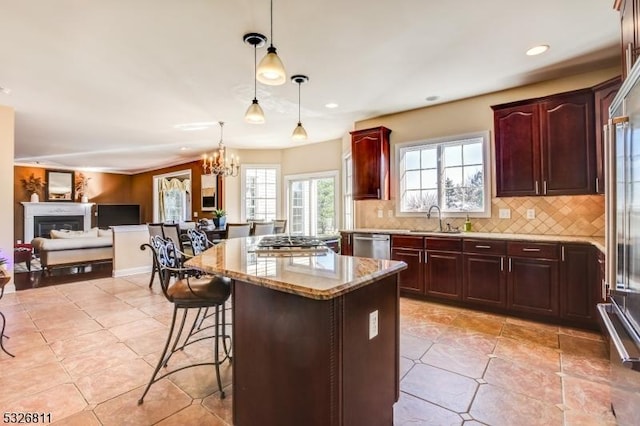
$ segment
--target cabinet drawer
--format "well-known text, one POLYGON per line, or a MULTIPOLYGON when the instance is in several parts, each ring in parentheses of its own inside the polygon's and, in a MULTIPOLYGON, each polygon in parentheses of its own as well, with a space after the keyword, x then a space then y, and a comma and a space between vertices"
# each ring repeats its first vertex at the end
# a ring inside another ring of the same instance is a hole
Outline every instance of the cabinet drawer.
POLYGON ((427 237, 425 241, 425 246, 427 250, 457 251, 462 251, 462 239, 458 238, 437 238, 427 237))
POLYGON ((416 236, 404 236, 392 235, 392 247, 413 248, 420 249, 424 248, 424 237, 416 236))
POLYGON ((464 239, 463 242, 463 251, 467 253, 491 254, 502 255, 506 253, 506 241, 486 240, 482 240, 464 239))
POLYGON ((553 259, 558 259, 558 244, 552 243, 524 242, 508 242, 507 247, 508 255, 511 256, 553 259))

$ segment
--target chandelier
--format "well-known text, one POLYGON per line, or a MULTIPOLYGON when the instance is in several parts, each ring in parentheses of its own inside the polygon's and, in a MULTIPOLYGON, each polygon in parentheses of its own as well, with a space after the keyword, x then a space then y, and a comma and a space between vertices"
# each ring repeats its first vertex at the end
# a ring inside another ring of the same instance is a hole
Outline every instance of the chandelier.
POLYGON ((203 161, 203 171, 205 175, 215 175, 224 177, 229 176, 234 177, 238 175, 239 169, 239 157, 231 156, 230 161, 225 155, 225 149, 223 141, 223 130, 224 122, 219 122, 220 128, 220 138, 218 151, 213 153, 210 157, 204 154, 203 161))

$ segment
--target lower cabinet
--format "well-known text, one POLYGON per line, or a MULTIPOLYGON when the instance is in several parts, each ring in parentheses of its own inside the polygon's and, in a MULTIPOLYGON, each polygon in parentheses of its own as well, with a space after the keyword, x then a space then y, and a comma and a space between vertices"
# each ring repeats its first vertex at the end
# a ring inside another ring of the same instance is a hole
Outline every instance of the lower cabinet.
POLYGON ((425 293, 427 295, 445 299, 458 300, 462 299, 462 272, 463 268, 462 255, 462 239, 458 238, 437 238, 425 237, 424 271, 425 293))
POLYGON ((508 293, 507 308, 514 311, 525 312, 548 316, 557 316, 559 311, 558 276, 558 260, 537 259, 513 257, 509 257, 509 270, 507 283, 508 293))
POLYGON ((340 250, 340 254, 343 255, 348 256, 352 256, 353 253, 352 248, 352 238, 353 234, 351 233, 341 233, 340 250))
POLYGON ((424 294, 423 261, 423 254, 424 238, 417 236, 397 236, 393 235, 391 245, 391 259, 403 261, 407 264, 407 268, 399 273, 399 286, 402 291, 406 293, 419 294, 424 294))
POLYGON ((589 245, 583 244, 562 244, 561 258, 560 279, 562 283, 561 292, 561 316, 566 319, 581 322, 597 322, 596 304, 601 300, 601 285, 599 278, 602 272, 598 260, 596 249, 589 245))
POLYGON ((473 303, 500 308, 506 307, 506 270, 505 266, 506 252, 506 245, 505 241, 487 240, 469 240, 465 239, 463 243, 464 260, 463 271, 463 300, 473 303))

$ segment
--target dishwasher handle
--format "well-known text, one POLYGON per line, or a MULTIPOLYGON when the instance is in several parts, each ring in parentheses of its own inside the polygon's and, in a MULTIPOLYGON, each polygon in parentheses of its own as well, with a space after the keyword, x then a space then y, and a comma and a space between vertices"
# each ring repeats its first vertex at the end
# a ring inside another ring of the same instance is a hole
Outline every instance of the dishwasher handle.
POLYGON ((371 241, 385 241, 389 240, 389 236, 383 235, 376 235, 368 236, 358 235, 354 235, 354 240, 371 241))

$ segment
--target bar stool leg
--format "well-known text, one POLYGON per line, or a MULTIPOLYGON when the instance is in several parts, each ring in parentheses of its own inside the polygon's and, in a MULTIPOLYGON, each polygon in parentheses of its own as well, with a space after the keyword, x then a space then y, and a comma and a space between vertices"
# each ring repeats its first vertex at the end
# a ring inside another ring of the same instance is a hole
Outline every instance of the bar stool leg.
POLYGON ((0 312, 0 316, 2 317, 2 327, 0 331, 0 349, 10 356, 15 358, 15 356, 6 349, 3 344, 3 340, 6 338, 9 339, 9 336, 5 336, 4 332, 6 324, 6 318, 2 312, 0 312))

